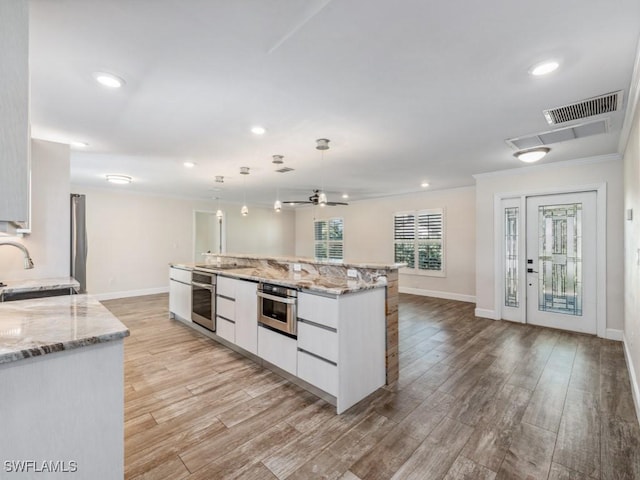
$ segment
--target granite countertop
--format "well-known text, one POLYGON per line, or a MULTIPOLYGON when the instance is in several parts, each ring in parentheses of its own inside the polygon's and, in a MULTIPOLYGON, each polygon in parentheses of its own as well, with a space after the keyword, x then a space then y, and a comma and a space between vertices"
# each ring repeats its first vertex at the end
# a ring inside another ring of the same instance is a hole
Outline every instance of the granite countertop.
POLYGON ((241 254, 227 253, 221 254, 207 253, 203 253, 204 257, 236 258, 240 259, 257 260, 262 260, 292 263, 303 263, 315 265, 320 265, 339 266, 349 268, 359 268, 389 270, 396 270, 405 266, 405 263, 390 263, 358 262, 345 261, 323 260, 307 257, 265 256, 253 254, 241 254))
POLYGON ((28 358, 120 339, 129 335, 129 330, 121 322, 93 297, 83 294, 0 303, 0 364, 17 361, 28 358))
POLYGON ((52 290, 66 288, 72 288, 76 289, 80 287, 79 282, 72 277, 56 277, 52 278, 21 280, 10 281, 12 280, 2 281, 7 285, 0 287, 0 294, 11 293, 18 293, 36 291, 52 290))
POLYGON ((304 271, 298 272, 293 272, 283 269, 251 267, 225 268, 219 269, 214 265, 204 266, 200 264, 188 263, 172 263, 171 266, 180 268, 189 269, 197 268, 201 270, 211 271, 220 275, 229 277, 255 281, 264 281, 280 285, 327 295, 340 295, 387 286, 386 277, 380 277, 375 281, 365 281, 361 278, 353 279, 309 273, 304 271))

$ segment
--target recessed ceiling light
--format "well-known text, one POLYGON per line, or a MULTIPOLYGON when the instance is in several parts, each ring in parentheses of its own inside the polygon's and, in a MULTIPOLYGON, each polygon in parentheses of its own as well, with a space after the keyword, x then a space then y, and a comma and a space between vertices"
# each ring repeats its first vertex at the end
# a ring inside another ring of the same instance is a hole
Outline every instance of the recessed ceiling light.
POLYGON ((114 89, 122 87, 125 83, 124 79, 113 74, 105 72, 94 72, 93 77, 98 83, 105 87, 114 89))
POLYGON ((191 168, 195 167, 196 163, 195 163, 191 161, 186 161, 182 164, 187 168, 191 168))
POLYGON ((559 65, 558 61, 547 61, 534 65, 530 70, 530 74, 536 76, 541 76, 549 74, 558 69, 559 65))
POLYGON ((541 147, 518 152, 513 155, 520 160, 526 163, 531 163, 536 162, 543 158, 551 149, 547 147, 541 147))
POLYGON ((85 142, 76 141, 72 141, 69 145, 72 147, 79 148, 84 148, 88 147, 89 144, 85 142))
POLYGON ((132 182, 132 178, 130 176, 120 175, 116 175, 108 174, 110 175, 106 175, 106 177, 107 181, 112 183, 119 184, 128 184, 132 182))
POLYGON ((343 193, 345 194, 342 194, 342 198, 344 199, 348 199, 349 197, 349 195, 347 193, 343 193))
POLYGON ((266 129, 264 127, 260 126, 255 126, 251 128, 251 132, 257 135, 262 135, 266 133, 266 129))
POLYGON ((429 183, 427 182, 422 182, 420 186, 423 188, 427 188, 429 185, 429 183))

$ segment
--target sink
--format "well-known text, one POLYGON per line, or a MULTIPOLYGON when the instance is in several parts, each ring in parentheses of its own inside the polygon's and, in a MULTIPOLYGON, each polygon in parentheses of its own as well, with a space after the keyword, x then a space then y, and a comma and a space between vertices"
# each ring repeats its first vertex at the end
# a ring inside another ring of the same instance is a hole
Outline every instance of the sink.
POLYGON ((71 294, 71 288, 58 288, 60 289, 40 290, 31 291, 13 292, 7 292, 0 294, 0 302, 6 302, 11 301, 32 299, 67 295, 71 294))

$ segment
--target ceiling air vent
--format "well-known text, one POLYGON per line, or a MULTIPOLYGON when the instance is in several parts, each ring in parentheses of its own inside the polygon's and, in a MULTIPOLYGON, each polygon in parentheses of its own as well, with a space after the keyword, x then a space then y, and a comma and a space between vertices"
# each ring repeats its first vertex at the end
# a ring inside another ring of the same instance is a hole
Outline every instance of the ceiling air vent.
POLYGON ((549 125, 554 125, 586 118, 597 115, 613 112, 619 110, 622 105, 622 91, 618 91, 591 98, 582 101, 551 109, 543 110, 543 114, 549 125))
POLYGON ((294 170, 293 168, 287 167, 283 167, 281 168, 276 170, 276 172, 281 173, 286 173, 294 170))
POLYGON ((583 138, 599 134, 608 133, 610 130, 610 118, 606 118, 582 123, 568 127, 560 128, 553 130, 505 140, 507 144, 516 150, 521 150, 545 146, 566 141, 583 138))

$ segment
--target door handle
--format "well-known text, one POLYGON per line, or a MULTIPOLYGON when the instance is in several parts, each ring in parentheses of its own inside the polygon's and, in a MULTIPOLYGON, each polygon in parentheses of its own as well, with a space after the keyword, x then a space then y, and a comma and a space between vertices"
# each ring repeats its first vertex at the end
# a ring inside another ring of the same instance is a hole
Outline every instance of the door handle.
POLYGON ((538 272, 533 270, 533 268, 528 268, 527 271, 529 273, 535 273, 537 274, 538 272))

